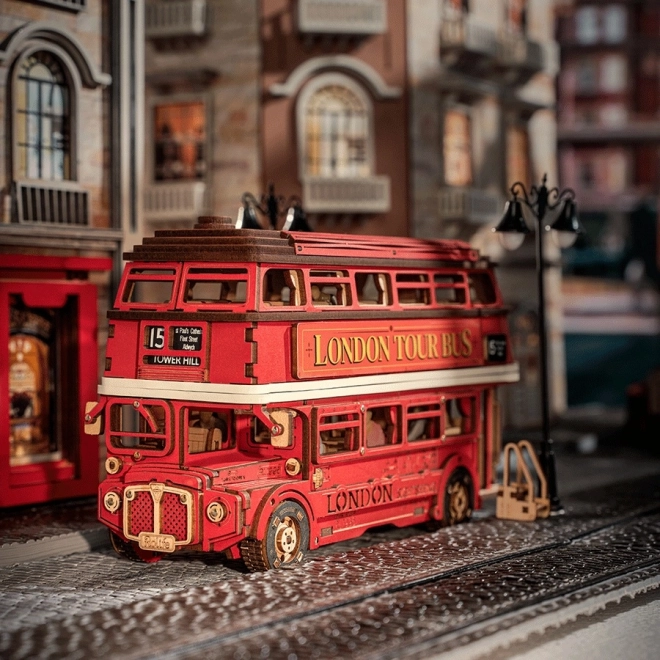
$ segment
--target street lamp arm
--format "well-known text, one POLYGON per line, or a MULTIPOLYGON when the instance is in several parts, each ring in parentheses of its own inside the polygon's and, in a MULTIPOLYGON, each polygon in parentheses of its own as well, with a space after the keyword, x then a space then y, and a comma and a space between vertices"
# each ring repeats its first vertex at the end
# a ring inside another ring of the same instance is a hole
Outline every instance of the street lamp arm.
POLYGON ((548 200, 552 196, 556 197, 554 203, 548 203, 548 209, 553 210, 559 207, 562 202, 568 200, 575 201, 575 193, 573 189, 569 188, 560 191, 558 187, 554 187, 548 191, 548 200))

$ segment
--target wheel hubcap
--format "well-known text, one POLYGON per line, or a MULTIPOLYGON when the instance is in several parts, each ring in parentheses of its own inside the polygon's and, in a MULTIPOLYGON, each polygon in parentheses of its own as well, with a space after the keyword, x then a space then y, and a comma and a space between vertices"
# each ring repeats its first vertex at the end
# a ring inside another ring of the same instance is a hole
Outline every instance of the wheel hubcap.
POLYGON ((275 533, 275 548, 278 558, 281 563, 286 563, 292 560, 296 556, 298 548, 300 536, 296 522, 288 516, 280 521, 275 533))
POLYGON ((449 506, 451 522, 460 522, 467 516, 468 506, 468 494, 466 486, 462 483, 459 482, 452 484, 448 490, 449 498, 449 506))

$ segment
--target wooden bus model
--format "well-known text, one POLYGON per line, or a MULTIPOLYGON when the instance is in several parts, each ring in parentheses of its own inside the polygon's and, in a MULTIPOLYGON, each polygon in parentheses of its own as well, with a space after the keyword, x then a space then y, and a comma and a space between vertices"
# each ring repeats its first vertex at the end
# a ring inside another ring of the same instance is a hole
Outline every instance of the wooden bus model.
POLYGON ((108 456, 99 494, 99 519, 110 528, 115 550, 131 558, 150 562, 182 548, 226 553, 230 558, 242 558, 251 571, 297 565, 307 550, 358 536, 370 527, 388 524, 405 526, 432 520, 452 524, 468 519, 484 491, 491 488, 500 439, 495 386, 518 380, 518 366, 512 358, 505 308, 490 263, 464 242, 233 229, 228 218, 201 218, 193 230, 161 230, 130 252, 114 307, 109 313, 109 339, 99 401, 88 404, 87 431, 105 434, 108 456))

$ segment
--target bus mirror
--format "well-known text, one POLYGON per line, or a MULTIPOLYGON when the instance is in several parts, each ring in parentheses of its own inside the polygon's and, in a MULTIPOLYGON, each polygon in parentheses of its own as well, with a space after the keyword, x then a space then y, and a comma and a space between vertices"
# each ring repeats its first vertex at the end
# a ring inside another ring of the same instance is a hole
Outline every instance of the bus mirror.
POLYGON ((98 406, 98 402, 93 401, 89 402, 86 402, 85 409, 85 421, 84 430, 87 435, 101 435, 102 431, 102 415, 98 414, 95 418, 89 414, 98 406))
POLYGON ((271 433, 271 445, 276 448, 285 448, 290 447, 293 443, 293 424, 295 416, 294 411, 288 410, 272 410, 267 413, 275 424, 282 428, 282 433, 276 435, 271 433))

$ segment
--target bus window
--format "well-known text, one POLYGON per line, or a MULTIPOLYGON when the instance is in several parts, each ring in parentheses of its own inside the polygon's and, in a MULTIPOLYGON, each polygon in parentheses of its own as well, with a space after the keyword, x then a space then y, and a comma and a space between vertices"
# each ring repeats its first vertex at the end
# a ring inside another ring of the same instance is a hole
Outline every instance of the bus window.
POLYGON ((390 304, 391 297, 389 294, 390 289, 389 276, 384 273, 368 273, 359 272, 355 274, 356 291, 359 305, 386 305, 390 304))
POLYGON ((357 413, 347 413, 349 414, 330 415, 321 417, 319 421, 319 455, 328 455, 357 450, 359 440, 358 433, 359 420, 357 413))
POLYGON ((267 271, 264 277, 263 294, 263 300, 266 305, 273 306, 299 306, 305 303, 304 296, 304 291, 301 286, 302 282, 302 273, 296 270, 271 268, 267 271))
POLYGON ((169 303, 172 299, 175 277, 175 269, 154 269, 132 268, 127 277, 121 299, 123 303, 141 303, 152 305, 169 303))
POLYGON ((195 409, 191 408, 187 412, 188 453, 196 454, 234 447, 233 439, 229 437, 229 415, 225 412, 219 412, 207 409, 195 409))
POLYGON ((444 435, 449 437, 467 434, 474 432, 474 412, 475 408, 474 401, 474 397, 463 397, 448 399, 445 404, 445 428, 444 435))
POLYGON ((245 303, 247 298, 247 271, 243 269, 211 269, 191 268, 188 272, 185 285, 183 302, 191 304, 238 304, 245 303))
POLYGON ((408 408, 407 413, 407 440, 411 442, 432 439, 436 439, 440 437, 440 423, 441 407, 438 403, 423 405, 415 405, 408 408))
POLYGON ((253 441, 257 444, 270 444, 271 440, 271 433, 269 429, 263 421, 255 416, 253 423, 253 441))
POLYGON ((310 273, 310 287, 312 302, 313 306, 351 306, 350 283, 348 277, 348 273, 344 271, 316 271, 312 270, 310 273))
POLYGON ((399 304, 404 305, 430 305, 430 300, 428 275, 424 273, 415 274, 411 273, 397 273, 396 278, 397 292, 399 304))
POLYGON ((109 414, 110 426, 109 436, 111 445, 116 448, 162 451, 165 447, 166 439, 166 412, 164 407, 160 405, 139 405, 115 403, 111 405, 109 414))
POLYGON ((497 301, 496 291, 492 280, 490 274, 485 273, 473 273, 468 276, 470 294, 470 298, 473 305, 486 305, 495 304, 497 301))
POLYGON ((463 277, 459 274, 434 274, 435 296, 436 303, 440 305, 453 304, 465 304, 466 298, 463 277))
POLYGON ((400 410, 400 406, 383 406, 367 408, 365 416, 366 424, 365 423, 366 445, 368 448, 399 444, 401 441, 401 435, 399 431, 400 410))

